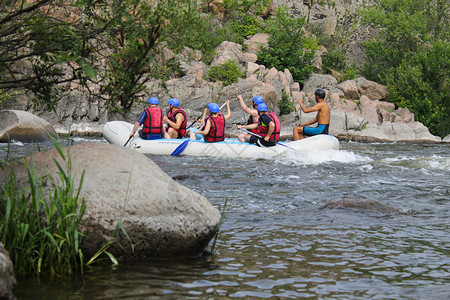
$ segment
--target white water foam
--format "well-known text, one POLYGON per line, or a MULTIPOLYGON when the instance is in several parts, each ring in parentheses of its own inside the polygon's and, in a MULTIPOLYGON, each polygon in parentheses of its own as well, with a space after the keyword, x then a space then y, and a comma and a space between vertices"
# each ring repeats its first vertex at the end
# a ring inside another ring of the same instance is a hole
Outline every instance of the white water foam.
POLYGON ((450 171, 450 157, 444 157, 437 155, 433 155, 428 157, 424 156, 413 157, 405 156, 398 156, 394 158, 390 158, 382 159, 381 162, 390 165, 402 166, 402 167, 418 169, 435 170, 439 170, 450 171))
POLYGON ((323 150, 319 151, 301 151, 300 153, 292 151, 286 151, 276 158, 281 162, 288 165, 293 163, 296 164, 321 164, 329 162, 354 163, 369 163, 373 161, 370 157, 366 156, 362 156, 350 151, 340 150, 323 150))

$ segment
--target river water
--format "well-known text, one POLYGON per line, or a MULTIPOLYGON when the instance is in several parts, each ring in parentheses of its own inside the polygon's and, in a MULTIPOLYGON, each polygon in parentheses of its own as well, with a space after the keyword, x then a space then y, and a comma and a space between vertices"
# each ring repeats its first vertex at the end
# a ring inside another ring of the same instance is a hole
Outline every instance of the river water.
MULTIPOLYGON (((106 264, 87 268, 84 275, 50 281, 44 280, 20 279, 15 295, 20 299, 138 299, 175 298, 201 299, 210 298, 288 298, 343 299, 450 299, 450 233, 449 229, 450 189, 450 145, 408 144, 369 144, 341 142, 341 150, 312 153, 300 158, 291 155, 274 159, 232 159, 191 157, 149 156, 165 171, 181 183, 202 194, 221 212, 227 199, 227 212, 213 253, 198 258, 173 261, 154 261, 124 262, 116 267, 106 264), (366 209, 320 209, 325 203, 344 199, 378 201, 393 208, 396 212, 384 213, 366 209)), ((88 142, 105 142, 98 138, 88 142)), ((85 139, 75 139, 77 144, 85 139)))

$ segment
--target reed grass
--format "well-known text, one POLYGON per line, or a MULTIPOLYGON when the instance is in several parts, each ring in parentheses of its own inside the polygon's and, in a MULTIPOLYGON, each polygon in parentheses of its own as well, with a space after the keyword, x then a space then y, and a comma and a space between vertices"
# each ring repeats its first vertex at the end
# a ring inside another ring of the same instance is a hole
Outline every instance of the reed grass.
POLYGON ((83 254, 79 246, 83 237, 82 233, 78 229, 86 209, 86 205, 80 194, 84 178, 83 170, 80 180, 76 186, 72 173, 72 166, 69 148, 65 154, 60 143, 51 138, 56 149, 65 164, 61 165, 54 157, 54 162, 58 170, 56 179, 44 173, 37 174, 34 162, 26 159, 17 162, 12 159, 9 146, 7 156, 4 160, 0 161, 0 169, 3 173, 4 182, 0 192, 0 239, 9 253, 17 274, 31 276, 44 274, 54 276, 59 276, 72 273, 77 270, 83 272, 83 254), (23 188, 17 185, 15 167, 19 163, 25 166, 28 175, 28 186, 23 188))
POLYGON ((215 252, 216 243, 220 232, 221 227, 226 218, 226 216, 229 211, 231 207, 231 202, 230 198, 226 197, 225 200, 223 207, 222 205, 221 217, 218 229, 212 241, 211 246, 209 252, 212 254, 216 253, 215 252))

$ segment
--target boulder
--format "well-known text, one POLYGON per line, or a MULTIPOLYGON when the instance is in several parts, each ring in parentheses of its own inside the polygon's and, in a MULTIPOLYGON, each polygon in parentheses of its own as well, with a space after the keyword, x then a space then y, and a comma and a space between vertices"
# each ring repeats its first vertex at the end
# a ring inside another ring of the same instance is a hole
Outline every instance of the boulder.
POLYGON ((317 3, 312 5, 310 12, 309 19, 309 25, 319 27, 323 30, 322 31, 325 36, 331 36, 335 35, 336 31, 337 22, 336 13, 334 9, 330 7, 317 3))
POLYGON ((247 60, 244 58, 242 50, 242 45, 233 42, 225 41, 218 46, 215 50, 217 54, 211 63, 210 67, 219 66, 231 60, 235 62, 242 67, 243 71, 246 66, 247 60))
POLYGON ((2 110, 0 113, 0 142, 7 142, 10 140, 14 140, 22 142, 35 142, 50 141, 48 134, 56 138, 56 132, 52 125, 45 120, 29 112, 17 110, 2 110))
POLYGON ((0 241, 0 299, 15 299, 13 293, 14 288, 16 284, 16 280, 14 274, 14 270, 12 262, 11 262, 9 254, 4 247, 4 246, 0 241))
POLYGON ((370 100, 381 100, 386 98, 388 94, 388 91, 386 86, 377 83, 373 81, 368 80, 363 77, 360 77, 354 80, 358 89, 360 94, 363 95, 367 96, 370 100))
POLYGON ((247 47, 247 51, 251 53, 255 53, 259 52, 261 47, 268 47, 268 40, 270 35, 266 33, 257 33, 249 39, 244 41, 244 43, 247 47))
MULTIPOLYGON (((199 256, 218 229, 221 214, 201 195, 174 181, 150 159, 134 150, 109 144, 93 143, 86 143, 70 147, 70 155, 75 183, 78 184, 82 171, 85 170, 85 176, 80 195, 85 201, 87 207, 79 230, 87 235, 81 245, 85 257, 91 257, 103 245, 112 238, 125 248, 131 258, 143 257, 150 258, 166 258, 199 256), (132 246, 118 227, 120 221, 132 242, 132 246)), ((55 149, 34 154, 26 159, 35 163, 37 175, 44 172, 55 178, 58 171, 52 158, 57 159, 61 165, 65 165, 55 149)), ((27 186, 27 173, 23 166, 19 164, 15 168, 18 186, 27 186)), ((123 251, 117 244, 108 249, 117 257, 125 256, 123 251)), ((45 186, 50 187, 50 183, 46 182, 45 186)), ((64 148, 64 153, 69 149, 64 148)))
POLYGON ((310 93, 314 93, 316 89, 321 88, 327 90, 331 92, 338 92, 343 93, 337 87, 338 83, 336 78, 335 78, 331 75, 315 74, 313 74, 305 80, 303 88, 303 91, 308 94, 310 93))
POLYGON ((360 95, 359 94, 358 88, 355 81, 353 80, 348 80, 343 82, 338 85, 338 88, 343 91, 344 95, 347 99, 359 99, 360 95))

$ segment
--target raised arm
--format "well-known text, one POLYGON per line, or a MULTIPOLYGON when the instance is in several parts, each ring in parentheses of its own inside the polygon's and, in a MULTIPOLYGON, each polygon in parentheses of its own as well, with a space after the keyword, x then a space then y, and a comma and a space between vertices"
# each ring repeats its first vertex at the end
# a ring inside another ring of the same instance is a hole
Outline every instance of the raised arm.
POLYGON ((229 103, 231 102, 227 99, 226 101, 227 109, 227 115, 224 116, 225 120, 228 120, 231 116, 231 112, 229 103))
POLYGON ((241 106, 243 110, 249 114, 253 114, 255 110, 254 110, 250 108, 245 104, 244 100, 241 95, 238 95, 237 98, 239 99, 240 103, 241 106))

